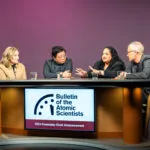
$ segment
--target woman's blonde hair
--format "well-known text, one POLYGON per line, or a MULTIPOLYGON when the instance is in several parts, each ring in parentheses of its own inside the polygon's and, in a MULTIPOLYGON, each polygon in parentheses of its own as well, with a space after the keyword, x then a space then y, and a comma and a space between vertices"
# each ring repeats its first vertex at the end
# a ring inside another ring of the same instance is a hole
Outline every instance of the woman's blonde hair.
POLYGON ((2 56, 0 63, 1 63, 7 67, 8 69, 10 67, 11 63, 10 61, 16 51, 17 51, 19 50, 15 47, 10 47, 12 46, 8 47, 7 47, 3 53, 2 56))

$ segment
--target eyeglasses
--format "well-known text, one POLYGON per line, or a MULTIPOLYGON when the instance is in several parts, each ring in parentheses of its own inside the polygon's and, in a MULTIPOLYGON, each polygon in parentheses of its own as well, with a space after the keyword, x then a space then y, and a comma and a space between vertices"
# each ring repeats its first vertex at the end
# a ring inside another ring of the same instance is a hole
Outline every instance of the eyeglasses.
POLYGON ((127 51, 128 54, 132 52, 133 52, 137 53, 138 52, 133 50, 131 51, 127 51))
POLYGON ((61 59, 62 58, 66 58, 68 56, 64 55, 61 55, 56 57, 61 59))

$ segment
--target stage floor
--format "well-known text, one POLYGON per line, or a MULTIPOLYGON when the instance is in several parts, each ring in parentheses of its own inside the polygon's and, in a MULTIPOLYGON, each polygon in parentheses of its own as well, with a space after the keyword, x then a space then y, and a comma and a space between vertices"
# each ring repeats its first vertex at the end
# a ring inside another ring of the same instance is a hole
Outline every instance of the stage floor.
POLYGON ((123 140, 119 139, 98 139, 100 140, 94 139, 87 139, 67 138, 61 138, 55 137, 57 138, 51 137, 45 137, 25 136, 21 136, 9 134, 2 134, 0 138, 0 150, 126 150, 124 149, 131 150, 129 149, 136 150, 150 150, 150 140, 143 140, 143 142, 139 144, 132 145, 123 143, 123 140))

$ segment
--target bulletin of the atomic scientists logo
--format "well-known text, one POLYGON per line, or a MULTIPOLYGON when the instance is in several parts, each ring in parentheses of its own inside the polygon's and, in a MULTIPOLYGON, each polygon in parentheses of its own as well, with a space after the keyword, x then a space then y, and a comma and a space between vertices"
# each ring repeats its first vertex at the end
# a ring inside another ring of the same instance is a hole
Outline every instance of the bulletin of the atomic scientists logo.
POLYGON ((25 125, 27 129, 44 129, 71 130, 75 130, 90 131, 94 130, 94 90, 92 89, 78 89, 64 88, 60 89, 42 88, 41 89, 37 88, 26 88, 25 91, 25 125))

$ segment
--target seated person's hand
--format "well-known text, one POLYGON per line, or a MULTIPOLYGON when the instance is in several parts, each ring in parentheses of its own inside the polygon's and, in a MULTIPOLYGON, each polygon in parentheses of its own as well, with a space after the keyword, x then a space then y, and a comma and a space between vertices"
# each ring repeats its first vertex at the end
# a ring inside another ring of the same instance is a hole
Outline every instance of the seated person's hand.
POLYGON ((75 72, 76 70, 77 73, 76 74, 82 77, 87 77, 87 71, 86 71, 81 68, 76 68, 75 72))
POLYGON ((126 78, 126 76, 127 72, 121 71, 123 72, 119 72, 119 74, 113 79, 117 80, 121 79, 121 80, 126 78))
POLYGON ((67 70, 62 73, 63 78, 71 78, 72 74, 72 72, 71 74, 69 70, 67 70))
POLYGON ((92 68, 94 67, 89 66, 89 69, 96 74, 100 75, 104 75, 104 71, 103 70, 99 70, 92 68))

